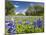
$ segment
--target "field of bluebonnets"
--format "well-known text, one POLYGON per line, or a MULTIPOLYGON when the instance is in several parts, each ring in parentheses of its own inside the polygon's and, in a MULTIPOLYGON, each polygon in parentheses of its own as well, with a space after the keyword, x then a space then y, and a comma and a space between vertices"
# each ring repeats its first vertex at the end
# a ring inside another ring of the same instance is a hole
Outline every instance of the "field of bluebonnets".
MULTIPOLYGON (((10 22, 8 26, 10 26, 11 27, 11 31, 13 33, 13 32, 17 34, 19 34, 19 33, 22 34, 22 33, 40 33, 40 32, 44 32, 44 19, 43 16, 29 16, 29 17, 27 17, 26 16, 25 17, 23 16, 21 17, 22 16, 19 17, 17 16, 14 18, 14 23, 11 22, 11 23, 10 22), (14 29, 14 31, 12 31, 14 29), (12 28, 14 28, 12 29, 12 28), (12 26, 13 25, 13 26, 12 26)), ((10 32, 10 30, 7 29, 7 27, 6 27, 6 34, 10 32)), ((7 25, 6 26, 7 26, 7 25)))

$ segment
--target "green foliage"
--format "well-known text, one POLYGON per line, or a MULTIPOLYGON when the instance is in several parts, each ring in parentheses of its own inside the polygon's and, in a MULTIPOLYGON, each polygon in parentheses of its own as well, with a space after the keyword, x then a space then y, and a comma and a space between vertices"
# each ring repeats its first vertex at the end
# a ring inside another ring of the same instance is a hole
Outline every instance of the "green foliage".
POLYGON ((35 32, 37 33, 40 32, 44 32, 44 28, 35 28, 35 32))
POLYGON ((43 16, 44 14, 44 7, 39 5, 33 5, 35 6, 30 6, 27 11, 27 12, 24 13, 28 16, 43 16))
MULTIPOLYGON (((36 33, 34 32, 38 33, 36 32, 40 33, 38 32, 44 32, 44 28, 35 28, 34 30, 33 22, 34 18, 38 19, 40 17, 35 18, 37 17, 32 17, 29 19, 29 17, 24 19, 23 17, 23 20, 20 16, 20 18, 15 18, 16 22, 16 29, 18 34, 23 33, 36 33), (29 23, 31 24, 26 24, 25 21, 28 20, 32 21, 29 23), (20 24, 19 25, 18 20, 22 20, 22 24, 20 24)), ((42 17, 41 17, 42 19, 44 18, 42 17)))
POLYGON ((14 11, 15 9, 15 8, 12 4, 12 3, 8 1, 6 2, 5 3, 5 12, 6 10, 5 15, 15 15, 14 11))

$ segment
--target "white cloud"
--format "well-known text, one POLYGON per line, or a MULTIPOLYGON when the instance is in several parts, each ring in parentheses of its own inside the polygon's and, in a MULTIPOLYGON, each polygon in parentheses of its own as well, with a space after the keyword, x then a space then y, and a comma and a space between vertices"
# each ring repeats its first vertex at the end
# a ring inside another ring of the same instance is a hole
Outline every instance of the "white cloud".
POLYGON ((17 14, 21 13, 25 15, 25 12, 29 9, 27 8, 25 9, 20 10, 17 12, 15 13, 17 14))
POLYGON ((17 8, 20 6, 17 5, 13 5, 17 8))

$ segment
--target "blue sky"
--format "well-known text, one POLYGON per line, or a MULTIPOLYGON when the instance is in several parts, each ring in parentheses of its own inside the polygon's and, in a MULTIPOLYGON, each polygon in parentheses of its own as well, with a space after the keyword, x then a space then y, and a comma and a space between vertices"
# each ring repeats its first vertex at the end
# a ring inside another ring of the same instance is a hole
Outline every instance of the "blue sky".
POLYGON ((16 12, 18 12, 19 10, 19 12, 23 10, 28 8, 30 5, 30 3, 24 2, 19 2, 15 1, 17 2, 13 1, 12 0, 12 4, 16 7, 16 12))
POLYGON ((43 6, 43 3, 39 2, 29 2, 17 1, 11 1, 11 2, 16 8, 15 12, 18 13, 18 12, 22 13, 26 12, 29 6, 32 6, 36 4, 39 4, 43 6))

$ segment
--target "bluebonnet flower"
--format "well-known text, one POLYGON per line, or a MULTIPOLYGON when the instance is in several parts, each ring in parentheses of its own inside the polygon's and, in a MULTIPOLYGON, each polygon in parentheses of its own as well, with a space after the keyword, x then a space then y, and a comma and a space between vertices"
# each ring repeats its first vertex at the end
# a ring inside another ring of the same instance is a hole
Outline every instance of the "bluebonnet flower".
POLYGON ((8 23, 8 27, 11 28, 15 28, 15 25, 14 25, 10 23, 9 25, 8 23))
POLYGON ((34 27, 41 27, 42 25, 42 20, 39 18, 38 20, 34 21, 34 27))
POLYGON ((14 22, 10 21, 5 21, 5 24, 9 23, 7 24, 12 23, 14 22))
POLYGON ((16 26, 15 25, 13 22, 14 21, 7 21, 9 22, 5 22, 9 24, 6 24, 8 29, 8 32, 11 33, 14 31, 16 26))
POLYGON ((28 20, 27 19, 26 24, 30 24, 30 21, 28 20))
POLYGON ((42 26, 42 20, 39 18, 37 21, 37 26, 40 27, 42 26))
POLYGON ((11 32, 13 29, 14 28, 9 28, 8 31, 8 33, 12 33, 11 32))
POLYGON ((8 33, 14 33, 15 29, 11 27, 11 28, 8 29, 8 33))
POLYGON ((20 24, 22 24, 22 21, 20 20, 17 22, 20 24))
POLYGON ((14 33, 15 29, 14 25, 12 26, 7 30, 11 33, 14 33))
POLYGON ((8 21, 5 21, 5 23, 8 23, 8 21))
POLYGON ((13 22, 11 21, 5 21, 5 25, 8 29, 9 28, 13 25, 13 22))
POLYGON ((5 23, 5 27, 8 28, 9 21, 6 20, 5 23))

